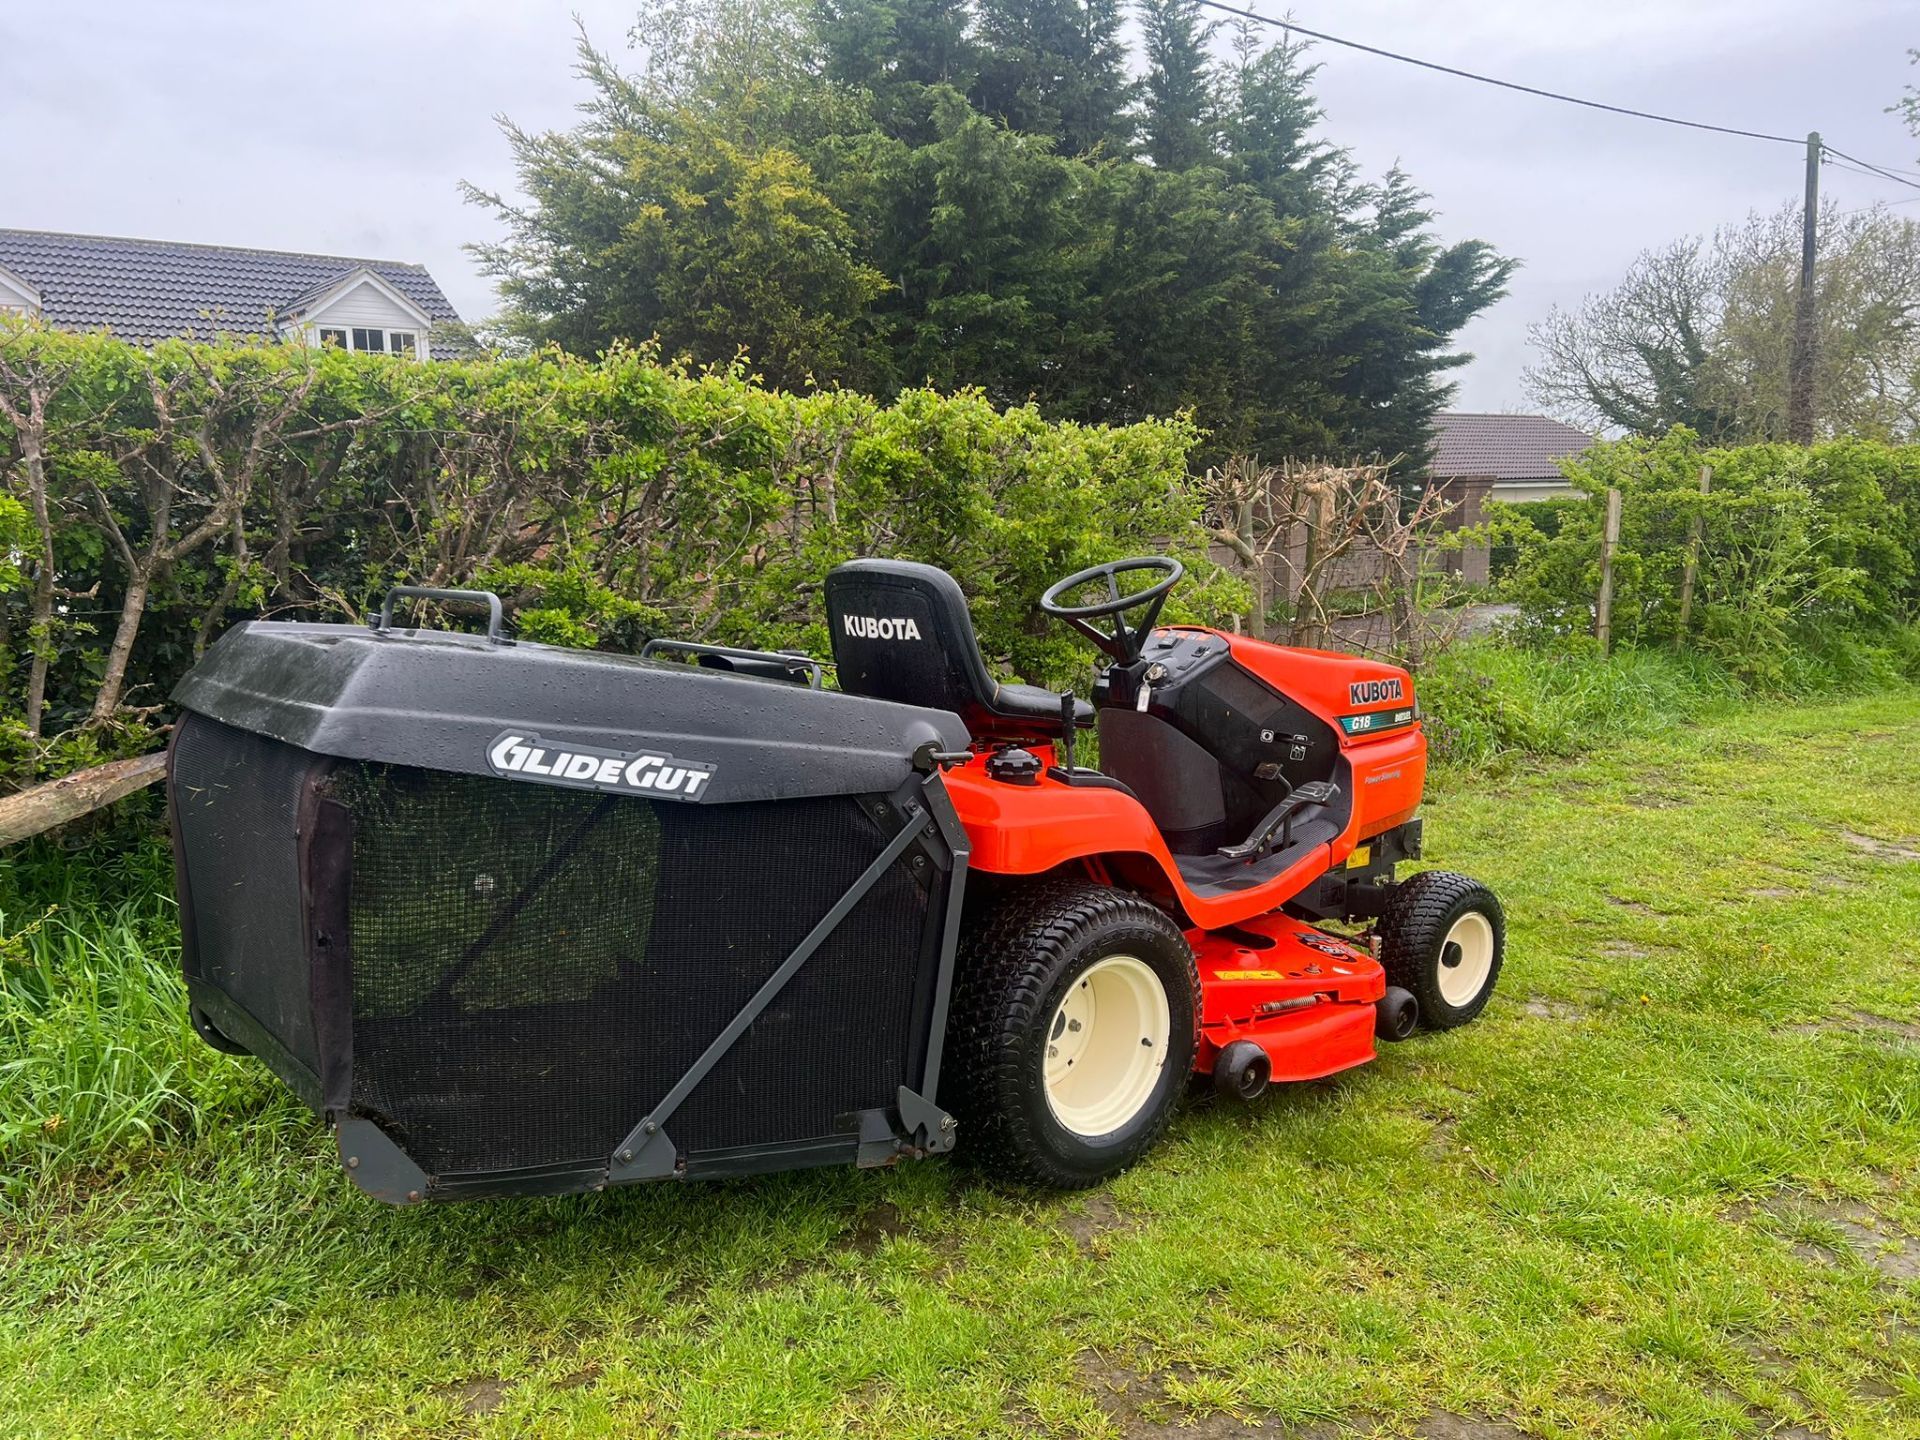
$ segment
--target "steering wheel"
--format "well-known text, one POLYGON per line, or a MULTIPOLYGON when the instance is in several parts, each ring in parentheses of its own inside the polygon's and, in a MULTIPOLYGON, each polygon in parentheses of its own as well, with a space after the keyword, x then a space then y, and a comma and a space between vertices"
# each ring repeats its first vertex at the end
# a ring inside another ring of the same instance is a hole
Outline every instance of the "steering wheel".
POLYGON ((1184 565, 1171 557, 1149 556, 1119 560, 1087 568, 1052 585, 1038 601, 1041 611, 1072 626, 1118 663, 1126 666, 1138 659, 1163 607, 1165 599, 1184 574, 1184 565), (1110 597, 1090 604, 1063 605, 1062 597, 1102 580, 1110 597), (1163 577, 1138 591, 1122 594, 1119 583, 1120 575, 1139 571, 1158 572, 1163 577), (1105 617, 1114 617, 1111 631, 1090 623, 1105 617), (1136 622, 1130 626, 1124 616, 1137 609, 1141 612, 1136 622))

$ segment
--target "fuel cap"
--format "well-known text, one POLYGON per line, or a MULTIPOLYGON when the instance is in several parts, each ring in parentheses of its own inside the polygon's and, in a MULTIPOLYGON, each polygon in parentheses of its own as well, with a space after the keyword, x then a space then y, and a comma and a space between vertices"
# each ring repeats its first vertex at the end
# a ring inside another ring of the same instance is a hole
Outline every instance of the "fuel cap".
POLYGON ((989 757, 986 767, 989 778, 1007 783, 1031 786, 1037 785, 1043 768, 1041 759, 1025 748, 1011 747, 997 751, 989 757))

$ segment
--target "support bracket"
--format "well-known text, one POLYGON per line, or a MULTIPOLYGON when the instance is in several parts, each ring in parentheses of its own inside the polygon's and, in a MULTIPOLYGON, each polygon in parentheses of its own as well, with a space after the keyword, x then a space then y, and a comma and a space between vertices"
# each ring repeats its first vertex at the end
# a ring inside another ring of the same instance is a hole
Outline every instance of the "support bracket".
POLYGON ((423 1202, 431 1187, 430 1177, 373 1121, 363 1117, 339 1114, 335 1122, 338 1149, 342 1164, 357 1187, 371 1196, 392 1205, 405 1206, 423 1202))
POLYGON ((909 1088, 902 1086, 897 1093, 897 1105, 901 1118, 903 1130, 913 1139, 915 1147, 928 1153, 943 1153, 952 1150, 956 1139, 957 1123, 954 1117, 909 1088))

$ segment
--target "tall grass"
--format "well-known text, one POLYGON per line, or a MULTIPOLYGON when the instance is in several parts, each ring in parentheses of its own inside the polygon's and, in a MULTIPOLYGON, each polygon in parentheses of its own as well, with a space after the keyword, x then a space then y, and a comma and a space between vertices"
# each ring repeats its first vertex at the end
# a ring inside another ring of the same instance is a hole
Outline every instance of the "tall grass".
POLYGON ((69 851, 43 841, 0 855, 0 1192, 17 1193, 69 1165, 112 1166, 161 1145, 192 1139, 211 1116, 259 1104, 266 1090, 256 1071, 206 1047, 188 1025, 169 854, 160 840, 144 837, 69 851))
POLYGON ((1744 683, 1724 664, 1694 652, 1676 653, 1662 649, 1623 649, 1605 656, 1584 636, 1535 646, 1489 637, 1456 646, 1422 668, 1417 683, 1432 754, 1443 765, 1486 770, 1530 759, 1573 756, 1677 724, 1692 723, 1737 704, 1778 695, 1803 698, 1879 692, 1920 681, 1920 628, 1809 628, 1780 665, 1780 683, 1764 694, 1744 683))
POLYGON ((1694 721, 1739 699, 1740 687, 1727 672, 1702 659, 1645 651, 1624 651, 1605 658, 1596 650, 1542 650, 1479 642, 1456 647, 1422 669, 1416 684, 1432 755, 1440 764, 1483 770, 1530 759, 1575 756, 1618 740, 1653 733, 1668 725, 1694 721))

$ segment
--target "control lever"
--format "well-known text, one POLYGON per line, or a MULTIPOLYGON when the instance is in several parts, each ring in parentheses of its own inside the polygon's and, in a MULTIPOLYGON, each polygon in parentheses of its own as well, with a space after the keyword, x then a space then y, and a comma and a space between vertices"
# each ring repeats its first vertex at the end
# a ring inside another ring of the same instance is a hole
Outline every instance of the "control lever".
POLYGON ((1061 695, 1061 716, 1063 727, 1063 769, 1070 773, 1078 769, 1075 756, 1076 742, 1076 703, 1073 691, 1069 690, 1061 695))
POLYGON ((1331 781, 1314 781, 1297 786, 1261 820, 1247 840, 1237 844, 1219 848, 1217 854, 1222 857, 1239 860, 1258 858, 1272 848, 1277 831, 1282 850, 1291 844, 1291 824, 1299 810, 1331 804, 1340 794, 1339 784, 1331 781))

